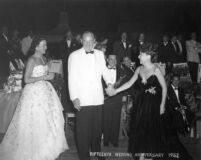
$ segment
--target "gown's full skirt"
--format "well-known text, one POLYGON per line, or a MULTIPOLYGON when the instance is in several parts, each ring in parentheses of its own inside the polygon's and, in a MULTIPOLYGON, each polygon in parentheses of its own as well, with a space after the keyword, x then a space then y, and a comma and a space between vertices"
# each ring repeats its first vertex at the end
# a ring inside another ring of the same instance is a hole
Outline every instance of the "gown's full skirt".
POLYGON ((0 145, 0 160, 55 160, 59 155, 59 154, 68 149, 67 141, 66 140, 64 130, 64 120, 62 111, 63 109, 59 99, 56 92, 53 87, 49 82, 45 81, 38 81, 38 82, 27 84, 23 90, 22 94, 16 109, 15 113, 6 133, 2 142, 0 145))
POLYGON ((162 90, 160 86, 160 84, 156 76, 154 74, 148 78, 146 83, 143 83, 142 80, 141 76, 139 76, 135 85, 137 91, 137 98, 136 103, 131 113, 130 131, 129 140, 129 146, 128 150, 136 157, 140 156, 141 153, 144 153, 146 158, 153 158, 164 159, 165 147, 165 138, 164 131, 163 118, 160 114, 160 107, 162 95, 162 90))

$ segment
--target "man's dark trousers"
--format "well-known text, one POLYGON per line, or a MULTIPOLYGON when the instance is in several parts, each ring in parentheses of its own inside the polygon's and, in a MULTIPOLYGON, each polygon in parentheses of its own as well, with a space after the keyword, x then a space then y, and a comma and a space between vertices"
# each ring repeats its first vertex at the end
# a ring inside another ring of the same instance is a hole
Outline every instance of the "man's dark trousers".
POLYGON ((82 105, 81 110, 76 113, 76 137, 78 153, 80 160, 90 160, 90 151, 93 152, 100 152, 101 150, 101 146, 102 126, 102 105, 97 105, 99 106, 83 106, 82 105))

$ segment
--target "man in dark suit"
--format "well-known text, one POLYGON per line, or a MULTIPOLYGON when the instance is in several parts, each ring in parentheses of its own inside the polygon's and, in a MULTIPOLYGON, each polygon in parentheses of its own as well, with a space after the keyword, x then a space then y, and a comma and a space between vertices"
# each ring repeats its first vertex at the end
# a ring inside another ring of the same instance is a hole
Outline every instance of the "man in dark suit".
MULTIPOLYGON (((122 64, 122 69, 125 70, 126 73, 129 73, 129 75, 134 75, 135 70, 136 66, 135 68, 135 63, 131 61, 131 59, 127 56, 126 55, 123 59, 122 64)), ((134 99, 135 91, 133 87, 133 85, 131 88, 124 92, 125 97, 126 96, 129 95, 133 98, 131 99, 134 99)))
POLYGON ((166 35, 164 35, 162 40, 163 41, 159 43, 158 50, 158 61, 166 64, 166 74, 171 73, 172 69, 173 58, 174 56, 172 50, 171 45, 169 41, 169 37, 166 35))
POLYGON ((82 47, 81 36, 81 34, 77 33, 76 33, 75 37, 76 45, 78 49, 82 47))
POLYGON ((0 41, 0 82, 1 84, 5 82, 6 81, 8 76, 9 76, 9 61, 10 63, 9 56, 9 46, 8 35, 7 37, 8 32, 7 28, 5 26, 1 28, 0 41))
POLYGON ((60 54, 62 59, 63 69, 64 79, 64 83, 65 87, 62 88, 62 96, 61 100, 64 107, 64 110, 67 112, 74 112, 74 108, 71 100, 70 99, 68 85, 68 60, 70 53, 78 49, 77 43, 73 40, 73 36, 71 32, 69 31, 68 31, 61 42, 60 47, 60 54))
POLYGON ((119 65, 122 60, 124 56, 129 56, 131 59, 131 54, 132 46, 127 40, 127 34, 126 32, 122 32, 121 36, 121 40, 116 41, 113 46, 113 51, 111 52, 117 56, 117 62, 119 65))
POLYGON ((134 61, 136 65, 137 68, 140 64, 140 62, 138 57, 140 53, 140 49, 144 44, 145 46, 146 41, 145 43, 145 34, 144 33, 140 33, 138 38, 136 42, 134 43, 133 50, 134 51, 131 58, 133 62, 134 61))
POLYGON ((123 65, 129 69, 130 70, 132 70, 130 71, 134 73, 135 67, 135 63, 131 61, 131 60, 128 56, 124 56, 126 57, 123 57, 122 64, 123 65))
MULTIPOLYGON (((122 104, 122 100, 123 94, 121 93, 112 97, 106 97, 105 102, 103 106, 103 132, 104 142, 104 146, 109 146, 109 142, 110 143, 115 147, 118 147, 119 132, 120 126, 121 112, 122 104)), ((124 65, 118 65, 116 55, 110 54, 107 59, 108 65, 108 69, 112 77, 112 83, 116 89, 117 88, 119 87, 126 82, 132 77, 133 73, 131 70, 124 65)))
POLYGON ((187 62, 186 55, 187 57, 185 42, 183 39, 182 34, 179 34, 177 37, 177 43, 179 47, 179 62, 187 62))
POLYGON ((190 158, 189 154, 181 143, 178 136, 178 133, 183 134, 184 134, 190 131, 190 125, 192 122, 194 118, 194 114, 191 112, 186 103, 185 96, 183 89, 178 86, 179 84, 180 79, 179 75, 175 74, 171 77, 171 83, 168 88, 167 95, 166 113, 165 111, 166 119, 166 125, 165 123, 167 137, 168 151, 170 153, 179 153, 180 158, 178 159, 186 160, 190 158))
POLYGON ((175 63, 179 63, 179 57, 180 59, 179 54, 179 46, 177 42, 177 38, 174 34, 171 39, 171 44, 170 42, 172 55, 173 57, 172 58, 172 62, 175 63))
POLYGON ((175 127, 179 133, 184 133, 189 131, 189 128, 193 119, 194 115, 193 114, 188 107, 186 102, 184 90, 180 87, 178 86, 180 79, 179 75, 175 74, 174 74, 171 79, 171 84, 169 85, 168 92, 168 103, 167 110, 169 113, 169 114, 173 119, 176 123, 174 123, 175 127))

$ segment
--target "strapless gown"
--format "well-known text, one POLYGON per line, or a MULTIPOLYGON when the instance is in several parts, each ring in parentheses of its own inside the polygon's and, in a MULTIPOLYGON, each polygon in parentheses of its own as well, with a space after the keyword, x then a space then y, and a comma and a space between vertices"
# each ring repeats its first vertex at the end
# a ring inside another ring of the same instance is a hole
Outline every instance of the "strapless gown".
MULTIPOLYGON (((56 92, 51 84, 47 81, 38 81, 34 83, 26 84, 23 90, 17 106, 12 120, 4 137, 0 146, 0 160, 54 160, 64 151, 69 148, 66 139, 64 129, 64 120, 62 112, 63 108, 58 97, 56 92)), ((35 66, 32 72, 32 77, 37 77, 48 74, 48 66, 39 65, 35 66)))
POLYGON ((162 90, 159 82, 156 76, 157 75, 152 74, 146 81, 146 83, 143 82, 141 76, 139 75, 137 80, 135 84, 135 90, 137 91, 137 95, 135 105, 134 105, 130 116, 131 116, 130 128, 129 139, 129 146, 128 151, 132 153, 135 157, 139 156, 141 153, 145 153, 145 157, 163 159, 164 158, 166 149, 165 144, 166 140, 164 130, 163 118, 160 114, 160 107, 162 95, 162 90))

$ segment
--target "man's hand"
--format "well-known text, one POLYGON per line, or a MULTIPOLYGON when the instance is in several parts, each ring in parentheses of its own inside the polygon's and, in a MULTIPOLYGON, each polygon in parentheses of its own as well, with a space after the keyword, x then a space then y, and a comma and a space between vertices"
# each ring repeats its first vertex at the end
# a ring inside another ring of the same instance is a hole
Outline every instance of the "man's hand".
POLYGON ((73 100, 73 104, 75 108, 76 108, 79 112, 81 108, 80 105, 80 100, 77 98, 73 100))
POLYGON ((122 102, 127 102, 127 97, 125 96, 122 97, 122 102))
POLYGON ((115 90, 113 85, 107 85, 109 86, 105 89, 107 94, 110 96, 114 96, 116 94, 116 90, 115 90))

